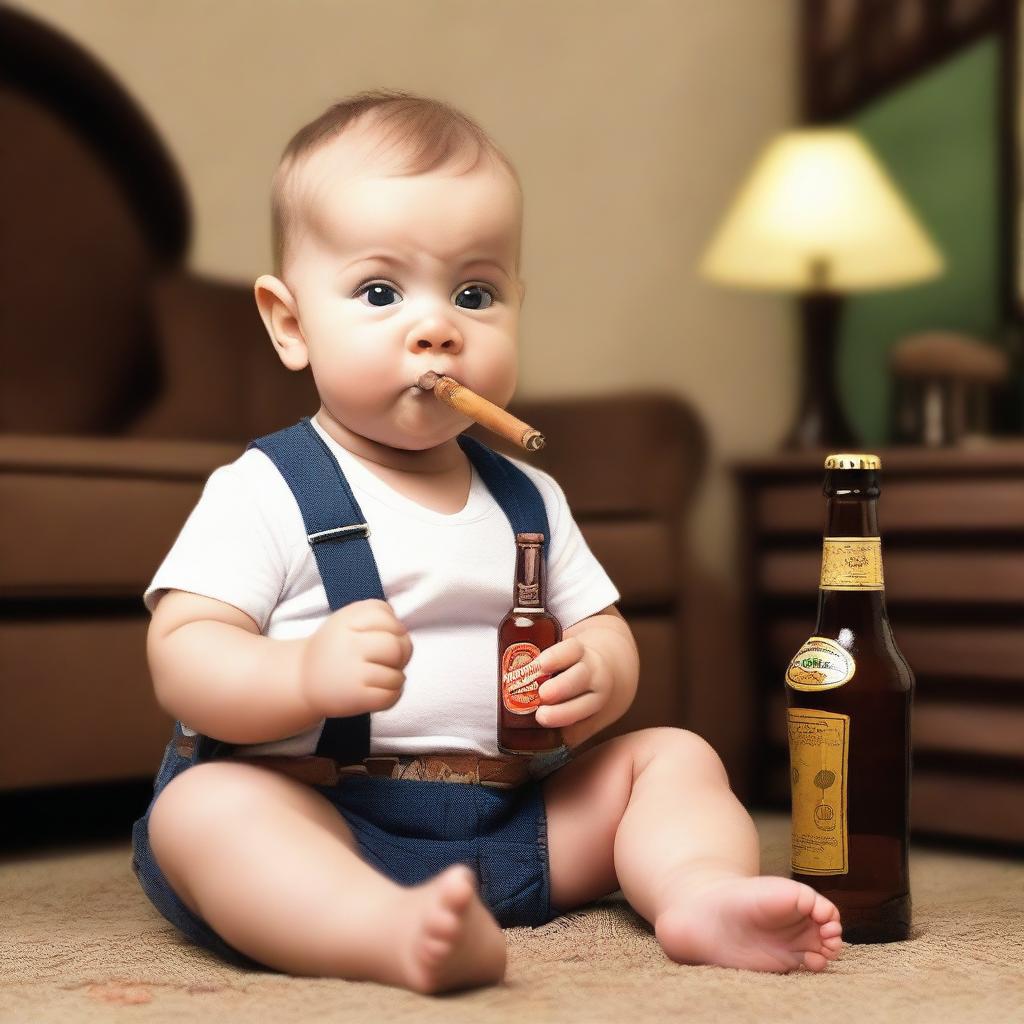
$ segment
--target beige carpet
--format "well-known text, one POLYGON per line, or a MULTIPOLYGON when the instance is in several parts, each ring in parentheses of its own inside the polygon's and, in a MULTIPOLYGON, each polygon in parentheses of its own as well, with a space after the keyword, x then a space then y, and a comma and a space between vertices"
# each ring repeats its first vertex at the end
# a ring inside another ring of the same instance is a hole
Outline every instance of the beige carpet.
MULTIPOLYGON (((999 1024, 1024 1020, 1024 861, 914 847, 911 862, 916 934, 911 941, 892 945, 844 946, 840 959, 821 975, 804 971, 782 976, 719 968, 679 966, 666 959, 647 925, 619 900, 604 902, 559 919, 540 929, 508 929, 509 970, 503 986, 441 997, 419 996, 372 983, 301 979, 236 969, 185 943, 146 902, 132 874, 127 843, 44 857, 5 859, 0 866, 0 1022, 216 1020, 220 1024, 257 1021, 460 1022, 495 1024, 556 1021, 583 1022, 665 1020, 834 1024, 907 1024, 999 1024)), ((789 819, 778 815, 756 815, 763 846, 762 872, 785 875, 789 819)))

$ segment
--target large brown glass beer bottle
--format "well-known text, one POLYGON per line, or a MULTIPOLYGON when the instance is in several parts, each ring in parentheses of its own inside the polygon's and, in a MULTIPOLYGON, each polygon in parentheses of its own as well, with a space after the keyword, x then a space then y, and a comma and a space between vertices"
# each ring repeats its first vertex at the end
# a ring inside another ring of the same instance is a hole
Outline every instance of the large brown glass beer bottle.
POLYGON ((498 689, 497 744, 502 753, 533 753, 554 750, 564 745, 561 730, 537 725, 536 709, 542 705, 538 693, 539 687, 551 676, 529 669, 530 663, 545 649, 560 641, 562 637, 561 625, 544 607, 546 582, 543 549, 544 535, 537 533, 516 533, 516 570, 512 607, 498 628, 498 689))
POLYGON ((865 943, 898 941, 910 937, 911 913, 908 858, 911 760, 911 710, 915 678, 894 641, 886 609, 878 520, 880 459, 875 455, 835 454, 825 460, 826 519, 817 621, 814 633, 792 659, 785 674, 792 796, 792 878, 811 885, 839 907, 844 941, 865 943))

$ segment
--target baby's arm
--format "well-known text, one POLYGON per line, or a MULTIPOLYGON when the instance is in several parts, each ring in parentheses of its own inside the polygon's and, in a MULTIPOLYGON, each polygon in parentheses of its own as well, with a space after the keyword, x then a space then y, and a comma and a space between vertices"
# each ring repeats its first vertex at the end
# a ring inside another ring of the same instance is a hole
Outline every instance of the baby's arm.
POLYGON ((316 632, 308 637, 285 640, 264 637, 252 617, 224 602, 183 591, 170 590, 157 602, 147 635, 147 654, 158 704, 169 714, 201 733, 229 743, 248 744, 274 741, 305 731, 324 718, 384 710, 399 699, 412 646, 407 632, 384 601, 357 601, 331 614, 316 632))

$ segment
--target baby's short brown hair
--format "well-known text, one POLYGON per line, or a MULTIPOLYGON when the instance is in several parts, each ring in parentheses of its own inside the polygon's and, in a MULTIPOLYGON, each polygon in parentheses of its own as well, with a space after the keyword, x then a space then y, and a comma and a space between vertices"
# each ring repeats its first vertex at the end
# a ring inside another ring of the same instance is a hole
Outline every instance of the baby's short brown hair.
POLYGON ((366 115, 369 127, 379 138, 378 149, 398 156, 400 174, 416 175, 444 167, 464 153, 473 152, 480 158, 488 154, 509 172, 521 207, 522 191, 520 179, 511 161, 477 123, 460 111, 444 102, 394 90, 372 90, 359 93, 334 104, 296 133, 285 147, 273 179, 271 205, 274 272, 280 277, 285 262, 289 225, 296 215, 291 172, 312 152, 341 134, 350 124, 366 115))

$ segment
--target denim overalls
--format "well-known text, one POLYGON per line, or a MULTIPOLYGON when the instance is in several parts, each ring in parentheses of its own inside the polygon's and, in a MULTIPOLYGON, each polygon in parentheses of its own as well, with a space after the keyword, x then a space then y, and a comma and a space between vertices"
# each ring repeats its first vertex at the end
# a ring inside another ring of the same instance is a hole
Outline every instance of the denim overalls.
MULTIPOLYGON (((545 812, 540 779, 571 759, 568 747, 530 758, 532 781, 507 790, 469 783, 396 779, 380 776, 348 775, 332 786, 312 786, 335 805, 357 839, 362 857, 391 879, 403 885, 419 884, 455 863, 466 863, 477 872, 481 897, 502 927, 544 924, 552 918, 545 812)), ((306 417, 293 426, 250 442, 273 460, 296 497, 332 612, 356 600, 385 597, 369 541, 369 528, 337 460, 306 417)), ((133 824, 133 870, 156 909, 192 941, 239 965, 265 968, 228 944, 178 898, 158 867, 148 843, 148 816, 157 796, 172 779, 195 763, 231 755, 231 745, 197 734, 191 758, 177 752, 176 741, 184 735, 177 721, 155 780, 153 797, 144 816, 133 824)), ((532 481, 513 463, 475 439, 462 435, 457 440, 510 522, 511 532, 543 532, 547 550, 549 531, 543 500, 532 481)), ((348 765, 370 755, 371 714, 326 720, 315 753, 348 765)))

